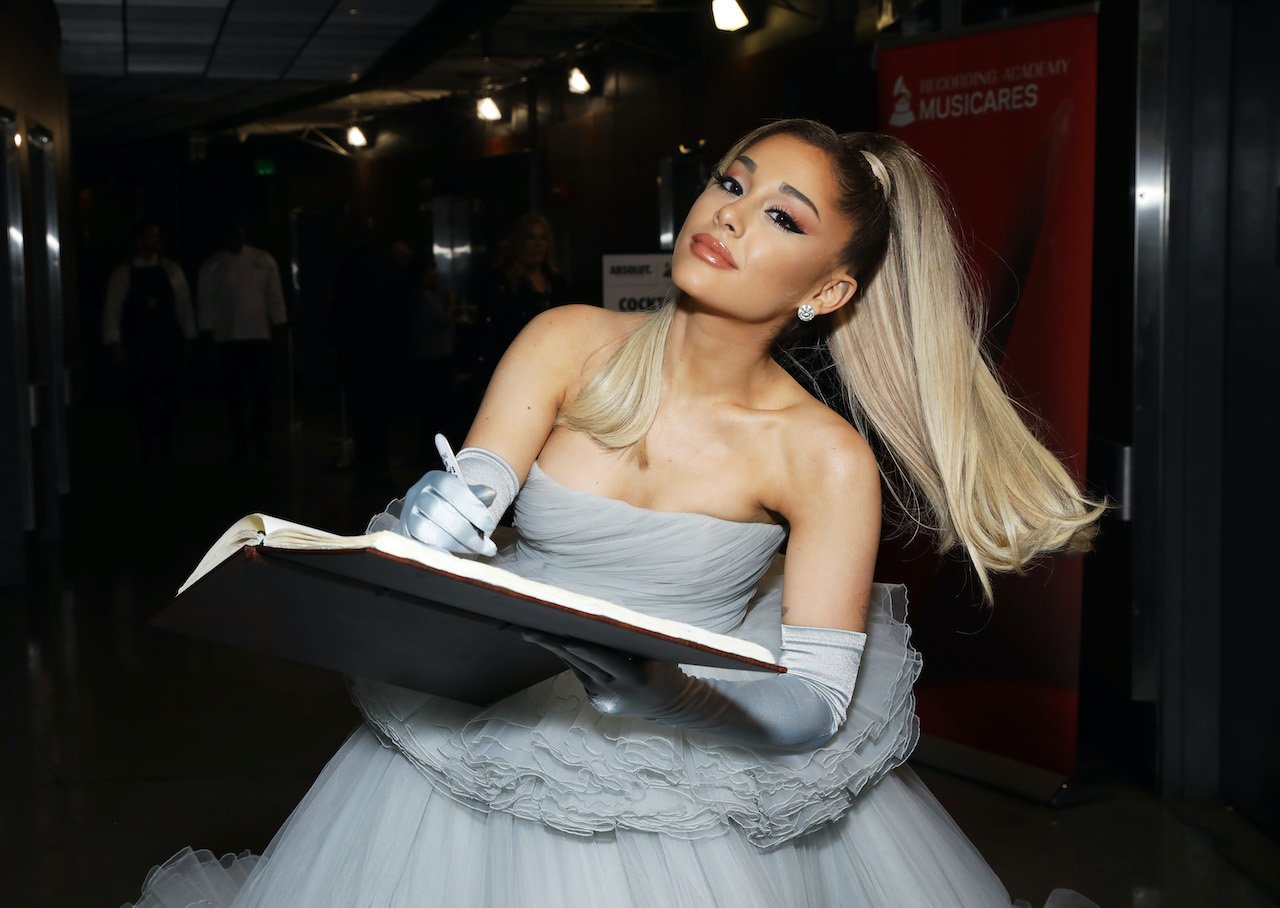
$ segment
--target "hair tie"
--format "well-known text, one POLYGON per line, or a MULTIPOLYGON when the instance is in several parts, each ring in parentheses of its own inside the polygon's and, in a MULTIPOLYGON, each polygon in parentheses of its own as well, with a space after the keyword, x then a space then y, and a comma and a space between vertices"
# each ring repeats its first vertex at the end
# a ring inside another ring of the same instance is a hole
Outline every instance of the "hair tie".
POLYGON ((881 189, 883 196, 888 199, 891 192, 891 181, 888 170, 878 156, 870 150, 861 149, 861 153, 868 164, 881 189))

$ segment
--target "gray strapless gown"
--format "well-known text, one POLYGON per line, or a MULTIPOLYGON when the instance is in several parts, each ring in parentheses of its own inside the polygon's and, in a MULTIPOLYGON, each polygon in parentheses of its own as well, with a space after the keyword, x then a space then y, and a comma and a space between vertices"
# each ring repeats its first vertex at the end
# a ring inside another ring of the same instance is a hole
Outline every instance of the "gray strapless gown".
MULTIPOLYGON (((921 664, 910 643, 903 586, 875 585, 867 642, 848 722, 829 744, 808 753, 759 751, 648 722, 601 716, 591 707, 575 677, 568 671, 484 709, 376 682, 352 678, 351 695, 366 719, 335 755, 260 859, 247 854, 222 859, 185 849, 149 875, 140 906, 443 906, 469 908, 596 906, 894 906, 1010 906, 1008 893, 975 848, 904 762, 918 738, 912 688, 921 664)), ((518 542, 497 560, 514 572, 666 617, 753 639, 778 652, 783 529, 698 515, 648 510, 562 487, 535 466, 516 503, 518 542)), ((685 667, 702 675, 733 673, 685 667)))

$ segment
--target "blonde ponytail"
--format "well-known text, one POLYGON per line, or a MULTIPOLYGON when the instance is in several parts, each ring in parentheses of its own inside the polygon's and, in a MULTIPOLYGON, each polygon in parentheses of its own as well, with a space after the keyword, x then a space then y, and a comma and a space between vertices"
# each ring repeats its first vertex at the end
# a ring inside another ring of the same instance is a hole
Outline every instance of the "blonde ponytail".
POLYGON ((909 518, 934 530, 943 551, 960 546, 976 570, 988 602, 991 597, 990 571, 1021 571, 1041 553, 1087 551, 1105 506, 1082 495, 1063 465, 1030 431, 996 378, 977 341, 983 332, 980 300, 959 253, 950 219, 927 167, 906 144, 882 135, 852 134, 840 138, 862 154, 886 199, 889 224, 883 258, 856 302, 835 313, 827 342, 846 391, 855 422, 863 432, 873 431, 892 460, 892 466, 915 487, 905 493, 886 469, 895 498, 909 518))

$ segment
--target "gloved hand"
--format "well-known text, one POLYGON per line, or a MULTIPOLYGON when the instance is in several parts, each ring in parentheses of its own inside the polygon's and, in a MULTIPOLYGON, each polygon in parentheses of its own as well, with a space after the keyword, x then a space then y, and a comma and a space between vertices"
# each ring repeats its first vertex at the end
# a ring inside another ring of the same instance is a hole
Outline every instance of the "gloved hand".
POLYGON ((498 517, 492 514, 489 508, 495 497, 495 490, 483 484, 468 485, 456 475, 436 469, 425 474, 406 494, 400 515, 398 532, 429 546, 453 553, 489 556, 496 554, 496 547, 489 536, 497 525, 498 517))
MULTIPOLYGON (((520 483, 512 467, 499 455, 487 449, 476 447, 465 448, 454 457, 444 436, 436 435, 436 443, 446 464, 452 462, 457 472, 432 471, 424 475, 405 496, 394 528, 402 534, 428 545, 458 554, 471 554, 490 557, 496 554, 496 547, 489 537, 504 513, 519 491, 520 483)), ((380 514, 370 525, 370 532, 382 518, 380 514)))
POLYGON ((781 660, 788 673, 738 681, 694 678, 673 664, 642 659, 599 645, 527 631, 524 637, 559 655, 580 679, 594 706, 603 714, 647 718, 667 725, 701 731, 753 746, 800 749, 816 749, 833 736, 846 719, 867 635, 863 632, 783 624, 781 660))
POLYGON ((676 700, 688 677, 674 664, 640 658, 618 650, 570 638, 553 636, 526 629, 522 636, 561 657, 582 683, 594 707, 603 714, 647 717, 661 713, 676 700))

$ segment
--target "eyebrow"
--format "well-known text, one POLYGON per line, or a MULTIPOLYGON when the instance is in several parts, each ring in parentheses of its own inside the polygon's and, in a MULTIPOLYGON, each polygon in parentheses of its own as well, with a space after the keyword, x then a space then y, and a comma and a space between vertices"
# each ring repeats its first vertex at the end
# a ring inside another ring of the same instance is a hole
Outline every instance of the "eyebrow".
MULTIPOLYGON (((779 187, 780 191, 795 198, 812 209, 816 217, 821 221, 821 216, 813 202, 804 194, 799 190, 787 183, 783 182, 779 187)), ((757 165, 755 161, 746 155, 739 155, 737 159, 746 167, 749 173, 755 173, 757 169, 757 165)))
POLYGON ((796 188, 784 182, 779 187, 780 191, 797 199, 811 208, 818 219, 821 220, 821 216, 813 202, 809 198, 796 188))

